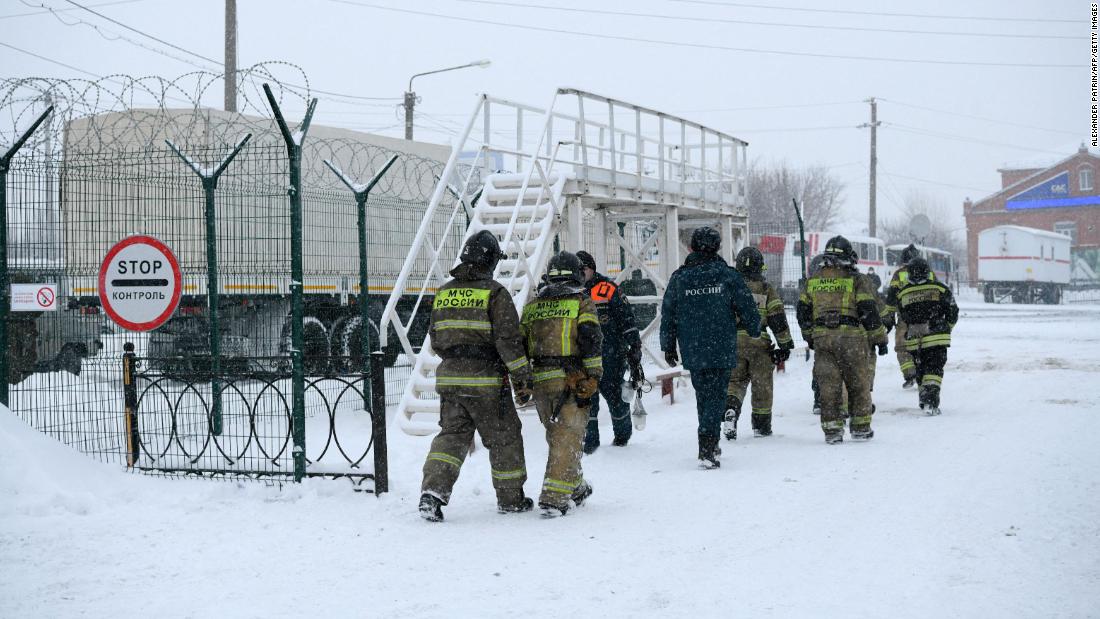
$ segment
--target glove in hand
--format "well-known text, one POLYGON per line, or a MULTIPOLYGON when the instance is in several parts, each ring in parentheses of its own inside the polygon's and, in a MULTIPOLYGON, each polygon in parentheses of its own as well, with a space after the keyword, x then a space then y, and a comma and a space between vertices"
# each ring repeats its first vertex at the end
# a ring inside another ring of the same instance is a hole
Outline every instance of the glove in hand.
POLYGON ((677 351, 673 350, 665 351, 665 359, 666 363, 670 366, 675 366, 679 365, 679 357, 677 351))
POLYGON ((521 408, 526 406, 533 400, 533 389, 531 384, 528 380, 521 384, 517 384, 514 389, 515 395, 514 400, 517 406, 521 408))
POLYGON ((809 350, 813 350, 814 349, 814 345, 813 340, 811 336, 806 335, 805 337, 804 335, 804 340, 806 343, 809 350))
POLYGON ((786 361, 790 358, 791 353, 790 349, 782 348, 772 350, 771 354, 773 361, 773 363, 777 365, 786 361))
POLYGON ((883 343, 877 345, 877 352, 878 356, 884 356, 888 354, 888 348, 887 344, 883 343))

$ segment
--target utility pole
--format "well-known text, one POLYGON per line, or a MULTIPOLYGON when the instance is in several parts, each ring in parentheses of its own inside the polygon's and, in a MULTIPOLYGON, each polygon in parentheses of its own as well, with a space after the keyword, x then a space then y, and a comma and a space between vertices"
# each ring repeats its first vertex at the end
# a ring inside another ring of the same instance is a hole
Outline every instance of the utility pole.
POLYGON ((877 168, 877 127, 881 124, 877 119, 877 102, 873 96, 865 101, 870 104, 871 114, 871 122, 860 125, 861 128, 869 127, 871 132, 870 147, 869 206, 869 236, 876 236, 877 220, 876 202, 877 194, 876 180, 877 168))
POLYGON ((405 140, 413 140, 413 128, 414 110, 416 102, 416 94, 411 91, 411 79, 410 82, 410 90, 404 93, 405 127, 405 140))
POLYGON ((224 34, 225 38, 224 49, 224 110, 230 112, 237 112, 237 21, 236 0, 225 0, 225 19, 224 34))

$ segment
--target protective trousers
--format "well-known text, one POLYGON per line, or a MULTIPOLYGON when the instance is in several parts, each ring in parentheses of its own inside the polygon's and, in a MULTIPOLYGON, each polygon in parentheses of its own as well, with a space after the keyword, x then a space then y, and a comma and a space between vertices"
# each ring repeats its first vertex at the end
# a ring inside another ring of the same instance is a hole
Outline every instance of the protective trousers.
POLYGON ((701 445, 708 442, 717 443, 720 437, 720 428, 725 409, 726 399, 726 394, 730 380, 732 368, 707 368, 705 369, 691 369, 690 374, 692 385, 695 390, 698 416, 698 437, 701 445))
MULTIPOLYGON (((574 395, 566 391, 564 378, 555 378, 534 383, 535 402, 539 417, 545 428, 548 447, 548 457, 539 504, 557 507, 567 507, 572 497, 583 488, 584 482, 581 466, 582 443, 584 439, 587 419, 587 407, 582 408, 577 405, 574 395), (556 408, 557 414, 555 419, 554 412, 556 408)), ((540 373, 536 367, 536 376, 540 373)))
POLYGON ((476 430, 489 452, 492 480, 499 504, 514 504, 523 498, 523 485, 527 478, 520 421, 509 393, 494 388, 484 396, 455 395, 441 394, 440 431, 433 440, 423 468, 422 493, 432 494, 447 504, 476 430))
POLYGON ((904 379, 907 380, 916 376, 916 367, 912 355, 906 349, 906 344, 907 324, 901 320, 899 314, 894 333, 894 345, 897 359, 904 379))
POLYGON ((758 339, 740 339, 738 347, 738 366, 732 370, 726 393, 743 402, 750 383, 752 394, 751 406, 753 415, 772 415, 774 363, 771 354, 772 349, 770 342, 758 339))
POLYGON ((821 426, 826 435, 843 434, 846 414, 842 411, 843 393, 847 389, 849 410, 851 414, 850 430, 855 431, 868 430, 871 424, 871 403, 869 373, 867 359, 867 338, 860 334, 835 334, 828 333, 814 337, 815 356, 813 376, 819 387, 822 413, 821 426))
MULTIPOLYGON (((877 367, 877 355, 875 350, 868 343, 867 358, 867 377, 869 385, 869 390, 873 395, 873 390, 877 367)), ((849 391, 852 388, 845 384, 845 389, 842 393, 842 401, 841 410, 847 417, 849 412, 849 391)))
MULTIPOLYGON (((622 398, 623 377, 626 370, 626 360, 620 355, 604 355, 603 360, 603 373, 599 383, 599 392, 607 402, 612 421, 614 436, 620 439, 629 439, 632 434, 632 429, 629 406, 622 398)), ((592 397, 592 402, 588 416, 588 423, 583 445, 590 448, 600 445, 598 417, 599 409, 599 397, 592 397)))
POLYGON ((912 353, 916 366, 916 373, 920 387, 920 404, 938 408, 940 400, 940 391, 943 379, 944 368, 947 360, 947 346, 938 346, 921 349, 912 353))

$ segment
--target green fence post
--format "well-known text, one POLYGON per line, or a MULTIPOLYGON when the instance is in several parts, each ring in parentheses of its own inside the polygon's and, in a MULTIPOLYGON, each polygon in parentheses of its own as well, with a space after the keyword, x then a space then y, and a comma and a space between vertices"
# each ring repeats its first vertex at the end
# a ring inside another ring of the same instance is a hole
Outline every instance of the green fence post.
POLYGON ((289 179, 291 268, 292 344, 291 356, 292 364, 292 436, 295 481, 302 481, 306 472, 305 449, 305 417, 303 343, 303 282, 304 276, 302 246, 301 172, 302 144, 308 131, 317 102, 316 98, 311 100, 297 132, 292 133, 287 125, 269 84, 265 83, 263 88, 286 145, 289 163, 289 179))
POLYGON ((212 401, 211 430, 214 435, 221 435, 223 430, 220 339, 219 304, 220 291, 217 276, 217 252, 215 191, 220 177, 231 161, 236 157, 251 138, 251 134, 247 134, 227 157, 213 171, 200 167, 170 140, 165 140, 166 144, 201 178, 205 201, 204 208, 208 281, 207 292, 209 308, 210 348, 212 360, 212 401))
MULTIPOLYGON (((373 404, 371 380, 372 375, 369 304, 368 251, 366 217, 366 205, 370 192, 399 157, 394 154, 371 179, 366 185, 360 185, 354 182, 338 168, 328 160, 323 161, 352 192, 357 206, 357 219, 359 262, 359 294, 357 298, 361 316, 361 373, 363 384, 363 406, 372 416, 375 450, 375 489, 377 495, 387 490, 386 483, 379 483, 379 453, 385 468, 386 449, 379 450, 379 445, 385 445, 384 405, 381 411, 373 404), (378 418, 380 414, 382 419, 381 430, 383 436, 378 436, 378 418)), ((381 478, 386 477, 384 470, 381 478)))
POLYGON ((8 321, 10 317, 10 278, 8 266, 7 213, 7 175, 14 157, 29 138, 53 111, 54 107, 50 105, 37 119, 26 132, 24 132, 0 158, 0 405, 9 406, 9 362, 8 321))

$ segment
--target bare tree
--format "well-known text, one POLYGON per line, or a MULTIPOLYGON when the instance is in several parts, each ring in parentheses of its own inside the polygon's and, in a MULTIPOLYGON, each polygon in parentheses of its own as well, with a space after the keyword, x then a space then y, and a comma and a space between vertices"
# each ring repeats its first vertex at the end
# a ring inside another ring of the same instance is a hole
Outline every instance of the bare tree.
POLYGON ((964 242, 953 233, 949 222, 954 220, 949 216, 948 208, 941 198, 922 190, 912 189, 905 196, 901 215, 882 223, 879 229, 881 237, 889 244, 895 244, 915 242, 922 239, 913 239, 909 233, 909 222, 915 215, 922 214, 927 216, 932 223, 931 231, 923 239, 924 245, 941 249, 951 252, 957 261, 966 259, 966 250, 964 242))
POLYGON ((824 230, 829 228, 839 214, 844 186, 825 166, 812 166, 805 168, 793 168, 785 161, 764 165, 757 160, 750 168, 748 175, 748 195, 747 199, 750 215, 750 225, 754 234, 764 233, 797 232, 797 223, 792 207, 792 198, 797 200, 802 208, 806 230, 824 230))

